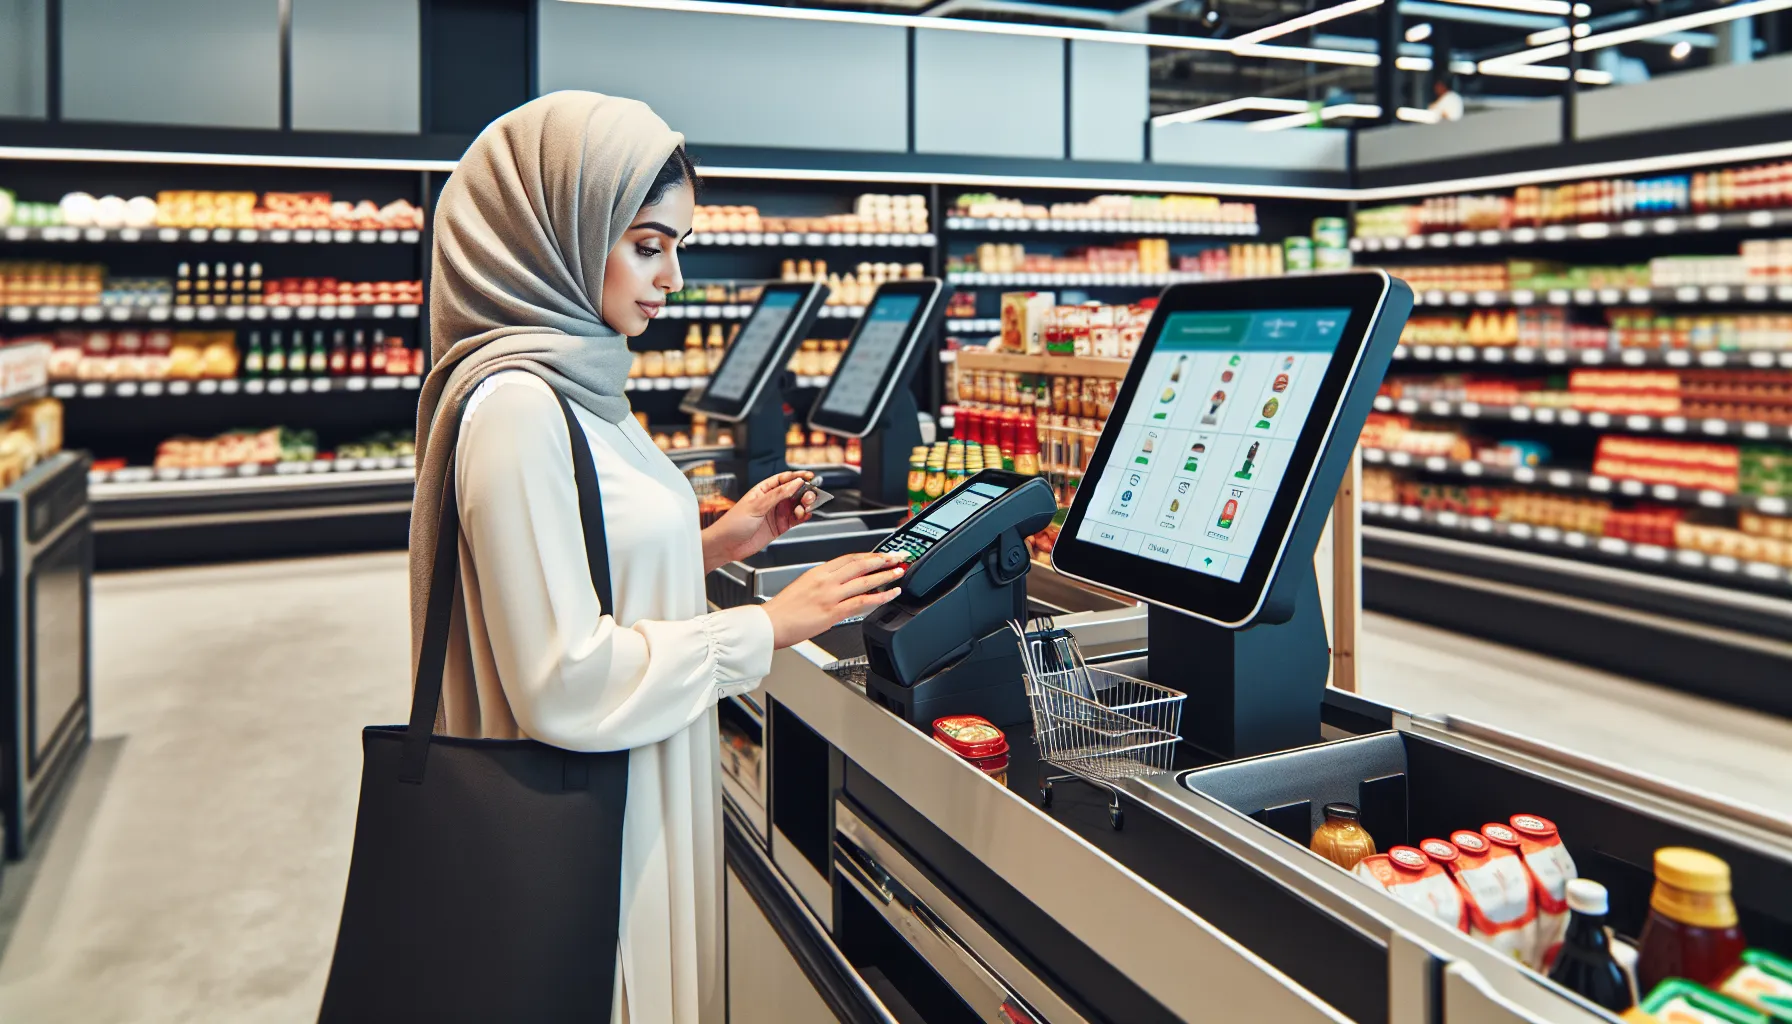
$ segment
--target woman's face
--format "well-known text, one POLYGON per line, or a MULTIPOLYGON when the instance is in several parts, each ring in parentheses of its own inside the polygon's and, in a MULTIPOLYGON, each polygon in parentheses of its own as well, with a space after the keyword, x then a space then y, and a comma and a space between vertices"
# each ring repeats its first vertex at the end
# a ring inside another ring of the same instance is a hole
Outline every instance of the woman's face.
POLYGON ((648 322, 662 311, 666 294, 683 289, 683 280, 677 253, 678 243, 690 233, 694 209, 694 193, 688 183, 669 189, 655 205, 643 206, 615 247, 610 251, 604 272, 601 312, 604 322, 625 336, 635 337, 645 332, 648 322))

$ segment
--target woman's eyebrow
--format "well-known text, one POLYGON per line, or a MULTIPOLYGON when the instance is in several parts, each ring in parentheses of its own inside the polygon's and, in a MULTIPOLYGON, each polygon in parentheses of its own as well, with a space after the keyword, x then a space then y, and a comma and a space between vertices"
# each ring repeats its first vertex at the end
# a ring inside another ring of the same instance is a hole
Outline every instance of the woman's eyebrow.
POLYGON ((652 221, 646 221, 632 225, 633 228, 651 230, 662 234, 675 242, 679 240, 679 235, 673 228, 660 222, 652 221))

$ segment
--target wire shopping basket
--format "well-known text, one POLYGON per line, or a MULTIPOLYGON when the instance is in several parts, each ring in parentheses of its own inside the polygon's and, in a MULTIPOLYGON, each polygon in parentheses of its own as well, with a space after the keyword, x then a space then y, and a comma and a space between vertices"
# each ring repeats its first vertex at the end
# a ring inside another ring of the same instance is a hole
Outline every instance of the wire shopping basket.
POLYGON ((1104 669, 1080 666, 1061 670, 1025 674, 1036 739, 1041 761, 1067 774, 1049 775, 1042 769, 1040 802, 1050 807, 1053 783, 1076 777, 1109 792, 1110 823, 1117 829, 1124 825, 1116 781, 1170 770, 1178 740, 1185 693, 1104 669))

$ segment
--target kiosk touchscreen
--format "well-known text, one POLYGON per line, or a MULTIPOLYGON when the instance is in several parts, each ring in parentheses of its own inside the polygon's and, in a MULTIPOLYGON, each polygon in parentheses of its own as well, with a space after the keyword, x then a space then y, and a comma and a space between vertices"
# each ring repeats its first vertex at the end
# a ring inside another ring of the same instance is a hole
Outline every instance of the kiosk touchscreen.
POLYGON ((906 478, 908 455, 920 442, 917 405, 910 384, 924 340, 936 333, 944 307, 942 282, 927 278, 882 283, 853 330, 838 367, 809 414, 809 427, 833 434, 863 438, 860 493, 867 504, 906 505, 906 478))
POLYGON ((987 469, 965 481, 887 537, 874 551, 908 551, 910 558, 898 598, 868 614, 862 626, 868 664, 867 696, 921 728, 947 714, 977 714, 1003 725, 1024 720, 1028 714, 1017 644, 1006 623, 1026 618, 1026 578, 1030 562, 1024 538, 1048 526, 1057 511, 1054 489, 1043 479, 987 469))
POLYGON ((685 413, 699 413, 742 425, 735 432, 734 471, 741 475, 740 483, 745 488, 784 469, 783 389, 777 385, 795 348, 807 334, 829 292, 824 283, 769 283, 703 392, 680 404, 685 413))
MULTIPOLYGON (((1203 726, 1201 688, 1195 680, 1168 678, 1160 666, 1179 662, 1176 672, 1201 672, 1203 665, 1235 667, 1250 693, 1228 692, 1220 706, 1206 706, 1205 725, 1225 718, 1228 727, 1200 744, 1226 755, 1290 744, 1251 733, 1266 724, 1247 706, 1256 699, 1290 701, 1286 685, 1324 686, 1328 662, 1312 561, 1321 531, 1412 304, 1407 285, 1378 271, 1176 286, 1167 290, 1142 340, 1052 554, 1059 572, 1151 602, 1153 681, 1190 691, 1184 731, 1203 726), (1250 652, 1260 646, 1267 662, 1255 673, 1250 652)), ((1310 719, 1292 727, 1295 741, 1317 741, 1318 691, 1313 691, 1310 719)))

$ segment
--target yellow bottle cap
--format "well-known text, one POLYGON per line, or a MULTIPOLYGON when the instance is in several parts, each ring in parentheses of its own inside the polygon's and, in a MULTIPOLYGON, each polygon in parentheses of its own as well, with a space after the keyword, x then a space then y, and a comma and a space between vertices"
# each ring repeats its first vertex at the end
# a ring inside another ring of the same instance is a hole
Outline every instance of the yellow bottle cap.
POLYGON ((1699 893, 1729 893, 1731 889, 1730 868, 1724 860, 1698 849, 1683 847, 1665 847, 1656 851, 1654 858, 1655 875, 1657 880, 1680 890, 1699 893))

